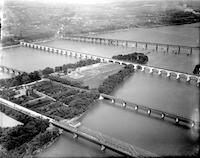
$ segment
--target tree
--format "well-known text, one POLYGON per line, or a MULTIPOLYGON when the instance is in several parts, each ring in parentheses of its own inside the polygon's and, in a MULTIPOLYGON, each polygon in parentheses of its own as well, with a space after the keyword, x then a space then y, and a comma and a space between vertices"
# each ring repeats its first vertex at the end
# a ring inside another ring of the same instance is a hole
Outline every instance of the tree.
POLYGON ((48 67, 42 70, 43 75, 48 75, 54 72, 53 68, 48 67))

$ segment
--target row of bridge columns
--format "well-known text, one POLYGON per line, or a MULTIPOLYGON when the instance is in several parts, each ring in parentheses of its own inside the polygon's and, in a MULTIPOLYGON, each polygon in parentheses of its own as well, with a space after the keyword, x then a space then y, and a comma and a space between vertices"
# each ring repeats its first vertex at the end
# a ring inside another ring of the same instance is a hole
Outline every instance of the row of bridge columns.
MULTIPOLYGON (((175 116, 174 114, 170 114, 165 112, 153 110, 153 109, 147 107, 136 105, 134 103, 133 107, 134 111, 139 112, 139 110, 146 111, 146 114, 149 116, 151 116, 151 114, 155 114, 153 115, 158 114, 156 115, 160 116, 160 118, 164 120, 166 118, 170 118, 174 120, 176 124, 179 124, 180 121, 184 122, 186 119, 187 124, 189 124, 191 128, 195 127, 195 126, 200 126, 196 124, 195 121, 184 118, 184 120, 179 117, 180 116, 175 116)), ((105 99, 104 96, 103 97, 101 93, 99 99, 100 100, 109 99, 112 101, 110 102, 114 104, 116 103, 116 99, 112 98, 114 97, 108 98, 110 97, 106 95, 105 99)), ((125 107, 126 109, 127 105, 126 101, 120 100, 119 103, 122 102, 121 104, 124 109, 125 107)), ((119 100, 118 98, 117 100, 119 100)), ((197 127, 198 128, 200 127, 197 127)))
POLYGON ((172 71, 164 69, 154 67, 143 65, 136 64, 128 62, 117 60, 109 58, 97 56, 96 55, 86 54, 84 53, 67 50, 63 50, 49 47, 38 45, 30 43, 21 42, 21 45, 28 47, 29 47, 42 50, 53 52, 59 54, 65 55, 72 56, 79 58, 86 59, 100 59, 101 62, 110 62, 117 63, 121 65, 127 65, 131 64, 133 65, 135 70, 138 70, 139 67, 142 70, 140 71, 145 71, 145 69, 148 69, 151 74, 157 73, 160 77, 162 74, 166 74, 169 79, 172 75, 175 75, 177 80, 180 80, 180 78, 186 78, 186 81, 189 82, 193 79, 197 84, 198 86, 200 83, 200 77, 199 77, 195 75, 189 74, 182 72, 172 71))
POLYGON ((140 65, 141 69, 141 71, 143 71, 144 73, 145 69, 148 69, 150 74, 153 74, 155 71, 160 77, 163 74, 167 74, 165 75, 169 78, 173 75, 175 75, 175 79, 178 80, 182 79, 180 78, 186 79, 187 82, 190 82, 192 79, 196 81, 197 85, 199 85, 200 83, 200 77, 195 75, 178 72, 168 70, 157 68, 151 67, 140 65))
POLYGON ((167 54, 170 50, 171 47, 173 53, 174 52, 176 54, 180 54, 181 48, 186 49, 188 55, 191 55, 193 51, 193 47, 186 46, 174 45, 165 44, 153 43, 147 42, 129 41, 125 40, 109 39, 103 38, 87 37, 79 36, 77 37, 63 37, 63 39, 78 41, 85 42, 101 44, 112 45, 116 46, 131 47, 137 48, 142 47, 143 50, 148 50, 150 45, 151 47, 153 46, 155 51, 158 51, 159 49, 159 48, 163 51, 167 52, 167 54))
POLYGON ((94 59, 94 60, 98 59, 102 62, 109 62, 109 59, 102 57, 97 56, 95 55, 87 54, 79 52, 77 52, 69 50, 65 50, 53 48, 45 46, 42 46, 34 44, 29 43, 21 42, 22 47, 23 46, 32 48, 42 50, 49 52, 57 53, 58 54, 72 56, 77 58, 86 59, 94 59))

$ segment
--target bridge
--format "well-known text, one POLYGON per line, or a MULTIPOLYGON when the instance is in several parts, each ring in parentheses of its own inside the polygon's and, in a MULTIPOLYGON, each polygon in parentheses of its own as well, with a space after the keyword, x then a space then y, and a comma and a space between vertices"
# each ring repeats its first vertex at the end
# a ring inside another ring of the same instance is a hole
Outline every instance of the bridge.
POLYGON ((77 58, 86 59, 100 59, 101 62, 108 62, 117 63, 123 65, 130 65, 130 64, 134 66, 135 70, 140 70, 146 72, 148 72, 153 75, 153 74, 157 74, 160 76, 165 76, 168 78, 173 77, 177 80, 179 80, 181 79, 189 83, 192 81, 195 82, 199 87, 200 81, 200 76, 199 76, 192 74, 179 71, 176 71, 168 69, 160 68, 153 66, 137 64, 138 63, 133 63, 125 61, 118 60, 106 57, 99 56, 85 53, 69 50, 62 49, 51 47, 39 45, 31 43, 24 42, 20 42, 21 46, 32 48, 54 53, 63 55, 72 56, 77 58))
POLYGON ((150 152, 134 146, 116 139, 105 135, 99 132, 94 131, 83 126, 80 127, 82 128, 75 128, 71 126, 68 124, 59 122, 51 118, 31 110, 14 103, 11 102, 2 98, 0 98, 0 103, 13 109, 30 116, 32 117, 44 119, 48 119, 51 124, 72 134, 73 134, 73 138, 77 138, 80 137, 98 145, 100 145, 102 151, 106 149, 106 148, 113 151, 125 156, 132 157, 137 157, 142 156, 149 157, 156 157, 158 156, 150 152))
POLYGON ((62 34, 61 39, 70 40, 76 41, 93 43, 100 44, 116 46, 129 47, 136 48, 136 49, 140 47, 141 48, 144 50, 149 50, 151 45, 152 48, 153 46, 153 50, 157 51, 161 50, 167 52, 167 53, 171 51, 175 53, 180 54, 181 50, 185 50, 189 56, 190 55, 191 55, 194 49, 199 49, 199 47, 186 46, 182 45, 165 44, 161 43, 147 42, 138 41, 126 40, 112 39, 95 37, 83 36, 63 36, 62 34))
POLYGON ((140 105, 138 105, 134 103, 127 101, 121 99, 116 97, 104 94, 101 93, 99 99, 102 100, 104 99, 111 100, 111 101, 113 104, 117 104, 117 103, 121 105, 121 107, 123 107, 132 111, 133 111, 144 114, 148 115, 150 118, 150 116, 154 117, 159 118, 166 121, 171 121, 175 123, 177 125, 181 126, 185 126, 190 127, 196 129, 200 129, 200 122, 196 121, 190 119, 177 114, 174 114, 166 112, 152 108, 146 106, 140 105))
POLYGON ((16 75, 20 75, 21 74, 25 72, 12 68, 6 66, 0 65, 0 67, 1 71, 5 72, 16 75))

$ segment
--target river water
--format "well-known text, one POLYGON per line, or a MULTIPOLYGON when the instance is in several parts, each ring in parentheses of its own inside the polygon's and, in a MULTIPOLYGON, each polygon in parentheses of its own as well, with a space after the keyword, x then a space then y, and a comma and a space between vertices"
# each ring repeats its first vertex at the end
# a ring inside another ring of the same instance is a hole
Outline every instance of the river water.
MULTIPOLYGON (((187 155, 194 152, 199 148, 198 141, 198 134, 192 130, 179 127, 172 124, 143 116, 114 106, 107 102, 103 101, 97 104, 80 120, 84 126, 98 131, 149 151, 161 155, 187 155)), ((137 71, 115 90, 112 95, 135 103, 144 105, 169 112, 179 114, 191 119, 199 120, 199 90, 195 85, 177 81, 173 79, 169 79, 137 71)), ((196 28, 199 24, 175 26, 170 26, 155 28, 138 28, 130 30, 112 33, 97 35, 102 37, 146 41, 177 44, 196 46, 199 39, 197 36, 199 32, 196 28)), ((44 68, 48 66, 52 67, 77 61, 75 58, 52 54, 42 51, 21 47, 4 50, 1 53, 1 64, 28 72, 44 68)), ((99 147, 80 139, 75 141, 70 134, 64 133, 54 144, 43 152, 37 155, 37 157, 45 157, 82 156, 106 156, 113 155, 111 151, 100 152, 99 147)), ((148 54, 149 58, 148 64, 191 73, 198 62, 199 64, 199 52, 197 49, 190 57, 185 54, 176 55, 169 53, 170 54, 152 52, 148 54)), ((127 48, 77 42, 62 40, 48 42, 41 44, 61 48, 69 49, 86 53, 110 57, 114 55, 128 53, 136 50, 132 48, 127 48)))

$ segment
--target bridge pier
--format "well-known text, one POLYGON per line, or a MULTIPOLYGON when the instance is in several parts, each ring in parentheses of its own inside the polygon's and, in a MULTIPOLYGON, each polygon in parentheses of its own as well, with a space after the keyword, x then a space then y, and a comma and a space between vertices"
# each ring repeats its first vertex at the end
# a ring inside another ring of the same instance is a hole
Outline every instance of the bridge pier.
POLYGON ((177 53, 180 54, 180 46, 178 46, 178 49, 177 53))
POLYGON ((152 74, 153 72, 153 68, 150 68, 150 69, 149 73, 152 74))
POLYGON ((156 53, 158 50, 158 44, 156 44, 156 53))
POLYGON ((162 113, 161 115, 161 119, 164 119, 165 115, 165 114, 162 113))
POLYGON ((146 42, 145 44, 145 50, 149 49, 148 48, 148 44, 146 42))
POLYGON ((167 45, 166 47, 166 51, 168 54, 169 50, 169 45, 167 45))
POLYGON ((190 82, 191 78, 191 76, 189 75, 187 75, 187 80, 185 81, 190 82))
POLYGON ((180 73, 175 74, 177 75, 176 78, 178 81, 180 78, 180 73))
POLYGON ((105 151, 106 147, 103 145, 101 145, 101 151, 105 151))
POLYGON ((142 72, 146 69, 145 68, 144 66, 141 66, 141 70, 142 72))
POLYGON ((192 48, 190 48, 189 56, 190 55, 192 55, 192 48))
POLYGON ((104 98, 101 94, 99 97, 99 100, 103 100, 104 98))
POLYGON ((138 110, 138 106, 135 106, 134 109, 136 112, 138 110))
POLYGON ((75 132, 73 135, 73 139, 77 139, 78 137, 78 136, 75 132))
POLYGON ((122 105, 124 107, 126 107, 126 102, 123 102, 122 105))
POLYGON ((162 69, 161 71, 159 68, 158 73, 159 76, 162 75, 162 69))
POLYGON ((200 81, 200 76, 197 80, 197 84, 199 87, 200 81))
POLYGON ((170 78, 171 76, 171 72, 169 71, 167 71, 167 77, 170 78))
POLYGON ((191 125, 192 129, 195 125, 195 122, 193 120, 191 125))
POLYGON ((148 115, 150 116, 151 112, 150 108, 149 110, 147 110, 148 115))
POLYGON ((175 121, 178 125, 179 122, 179 119, 177 118, 176 117, 175 121))

